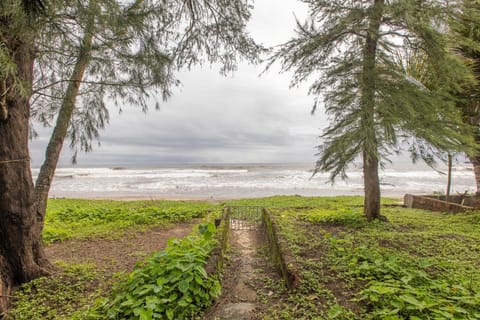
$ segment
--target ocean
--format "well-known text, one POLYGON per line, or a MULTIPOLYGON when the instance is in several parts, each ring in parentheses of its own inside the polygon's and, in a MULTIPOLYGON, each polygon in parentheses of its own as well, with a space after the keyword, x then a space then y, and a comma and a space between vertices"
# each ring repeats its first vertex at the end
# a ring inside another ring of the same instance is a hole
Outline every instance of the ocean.
MULTIPOLYGON (((329 173, 318 173, 312 177, 314 164, 183 164, 142 167, 129 166, 79 167, 57 168, 49 197, 89 198, 96 199, 187 199, 198 200, 203 199, 220 200, 238 198, 264 197, 275 195, 324 196, 347 195, 363 195, 363 179, 360 165, 347 171, 349 179, 345 181, 338 179, 334 184, 329 183, 329 173)), ((399 164, 384 168, 380 173, 382 196, 401 198, 406 193, 419 194, 436 193, 445 193, 447 176, 424 165, 399 164)), ((456 164, 453 169, 452 180, 452 194, 476 191, 473 171, 469 164, 456 164)), ((39 168, 33 168, 32 173, 35 178, 38 174, 39 168)))

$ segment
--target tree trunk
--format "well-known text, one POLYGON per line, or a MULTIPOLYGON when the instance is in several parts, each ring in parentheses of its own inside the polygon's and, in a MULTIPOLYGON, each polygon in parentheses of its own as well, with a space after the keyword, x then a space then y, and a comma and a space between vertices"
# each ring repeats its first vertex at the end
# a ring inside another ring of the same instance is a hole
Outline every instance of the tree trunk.
POLYGON ((37 212, 37 223, 36 232, 42 234, 43 230, 49 191, 60 156, 64 141, 67 134, 71 118, 75 107, 75 103, 85 71, 90 61, 90 55, 92 48, 92 44, 94 20, 93 14, 86 27, 85 32, 75 65, 60 108, 56 123, 48 144, 45 155, 45 159, 41 167, 35 186, 35 201, 37 212))
POLYGON ((376 66, 376 55, 377 51, 378 35, 383 12, 384 0, 375 0, 371 9, 371 14, 365 42, 362 82, 361 90, 362 96, 361 101, 362 115, 362 124, 365 134, 363 145, 363 167, 365 196, 364 203, 364 213, 368 220, 380 218, 380 201, 381 197, 378 170, 379 163, 378 156, 378 143, 376 135, 375 120, 375 108, 376 76, 375 72, 376 66))
POLYGON ((476 190, 476 195, 479 196, 480 194, 480 155, 477 155, 473 156, 469 156, 469 159, 472 164, 474 172, 475 179, 477 191, 476 190))
POLYGON ((450 193, 451 189, 452 167, 453 165, 452 160, 452 156, 449 152, 448 155, 448 167, 447 180, 446 197, 446 201, 449 201, 450 193))
POLYGON ((380 202, 381 196, 379 179, 378 168, 378 160, 376 157, 370 158, 364 153, 363 160, 364 187, 365 188, 364 211, 366 217, 369 220, 380 218, 380 202))
MULTIPOLYGON (((46 151, 44 163, 42 164, 35 186, 35 196, 36 220, 35 233, 41 237, 43 231, 49 192, 64 142, 75 105, 76 98, 86 69, 90 61, 90 55, 92 47, 94 20, 95 15, 92 14, 85 28, 85 31, 79 51, 76 64, 72 73, 69 84, 62 102, 54 129, 50 138, 46 151)), ((48 263, 48 261, 43 253, 43 249, 39 248, 38 253, 38 260, 48 263)), ((96 1, 92 0, 89 4, 91 10, 96 5, 96 1)))
MULTIPOLYGON (((34 190, 30 167, 28 143, 29 129, 29 98, 21 95, 16 91, 10 90, 4 99, 6 112, 2 114, 0 121, 0 295, 0 311, 6 309, 10 290, 14 286, 47 274, 50 266, 37 258, 42 247, 40 237, 35 231, 35 219, 34 190)), ((17 76, 27 84, 32 84, 34 55, 32 42, 16 38, 9 34, 5 33, 1 35, 5 45, 11 52, 13 61, 16 65, 17 76)), ((0 30, 8 30, 8 19, 4 18, 0 20, 0 30)), ((12 78, 0 79, 7 84, 7 88, 11 88, 12 78)))

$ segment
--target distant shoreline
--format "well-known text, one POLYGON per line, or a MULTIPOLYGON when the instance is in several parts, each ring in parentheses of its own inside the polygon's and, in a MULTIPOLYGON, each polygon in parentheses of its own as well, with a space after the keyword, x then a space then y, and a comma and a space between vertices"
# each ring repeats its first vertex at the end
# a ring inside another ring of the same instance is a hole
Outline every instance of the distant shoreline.
MULTIPOLYGON (((51 196, 50 199, 73 199, 90 200, 133 201, 145 201, 149 200, 154 201, 174 201, 209 202, 215 202, 215 203, 235 200, 250 199, 258 199, 271 197, 290 196, 295 196, 308 198, 313 197, 333 197, 356 196, 364 196, 362 195, 321 195, 313 196, 291 195, 283 195, 277 194, 277 195, 254 197, 208 197, 198 196, 194 197, 186 196, 160 196, 154 197, 146 195, 144 196, 139 195, 111 196, 90 196, 86 197, 70 196, 61 197, 51 196)), ((382 198, 389 198, 394 199, 403 200, 403 195, 401 196, 382 196, 382 198)))

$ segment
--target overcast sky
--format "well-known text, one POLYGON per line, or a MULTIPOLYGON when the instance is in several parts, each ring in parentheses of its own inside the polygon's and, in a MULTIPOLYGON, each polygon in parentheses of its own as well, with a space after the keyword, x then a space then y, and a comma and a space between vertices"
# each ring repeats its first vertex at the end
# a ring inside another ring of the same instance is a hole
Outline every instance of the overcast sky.
MULTIPOLYGON (((107 165, 151 165, 167 163, 273 163, 300 162, 315 163, 315 147, 319 142, 318 138, 325 123, 325 118, 320 109, 315 116, 309 115, 314 99, 307 95, 307 86, 289 89, 291 74, 278 74, 278 66, 260 76, 265 66, 254 66, 240 64, 237 72, 228 77, 220 76, 217 69, 206 66, 178 74, 182 85, 168 102, 162 104, 159 111, 152 110, 145 114, 137 109, 124 107, 122 115, 112 106, 110 123, 101 134, 101 146, 94 148, 92 153, 78 155, 78 166, 107 165)), ((300 18, 306 16, 306 8, 298 0, 257 0, 249 26, 249 30, 256 41, 266 46, 276 45, 286 41, 292 37, 295 24, 294 14, 300 18)), ((32 166, 37 167, 42 163, 46 142, 49 137, 47 130, 40 130, 40 138, 31 143, 32 166)), ((71 153, 65 144, 60 166, 69 166, 71 153)))

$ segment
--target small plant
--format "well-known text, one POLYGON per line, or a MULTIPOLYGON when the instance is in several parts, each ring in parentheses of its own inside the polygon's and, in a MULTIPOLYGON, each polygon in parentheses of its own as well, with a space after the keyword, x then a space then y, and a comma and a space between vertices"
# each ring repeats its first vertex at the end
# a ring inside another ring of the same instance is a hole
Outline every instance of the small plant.
POLYGON ((322 223, 331 225, 342 226, 346 226, 356 228, 361 228, 368 224, 367 220, 361 211, 362 209, 357 207, 341 206, 331 208, 317 208, 309 210, 303 210, 297 214, 297 218, 312 223, 322 223))
POLYGON ((100 300, 96 309, 89 315, 88 319, 179 319, 188 319, 212 303, 212 300, 220 294, 220 283, 216 277, 206 273, 204 267, 216 243, 214 238, 215 228, 213 223, 199 225, 199 235, 188 236, 182 240, 170 240, 165 250, 160 252, 156 253, 144 262, 138 265, 134 271, 123 281, 119 282, 114 288, 112 298, 100 300))
POLYGON ((42 277, 29 282, 23 285, 19 290, 14 293, 14 304, 10 312, 6 315, 6 319, 25 320, 40 319, 44 320, 63 319, 71 319, 72 314, 77 311, 87 307, 94 300, 102 295, 104 288, 98 288, 99 278, 103 276, 91 265, 71 265, 61 264, 63 271, 56 275, 49 277, 42 277))
POLYGON ((352 246, 349 237, 340 241, 332 237, 331 242, 336 252, 336 266, 349 278, 367 282, 365 288, 359 292, 359 296, 357 300, 366 302, 372 308, 368 315, 373 319, 460 319, 469 320, 480 319, 480 312, 478 308, 480 304, 480 288, 467 287, 466 284, 458 283, 444 277, 439 278, 429 272, 433 265, 428 259, 416 259, 395 254, 385 250, 373 249, 370 245, 352 246))
MULTIPOLYGON (((286 243, 300 273, 300 287, 288 293, 261 315, 264 319, 299 319, 405 320, 480 319, 480 276, 478 272, 480 243, 479 223, 480 212, 457 214, 431 213, 426 211, 393 207, 381 208, 390 222, 367 222, 363 217, 359 199, 337 197, 318 200, 308 199, 306 207, 270 208, 271 215, 275 220, 278 233, 286 243)), ((284 203, 289 200, 281 198, 284 203)))

